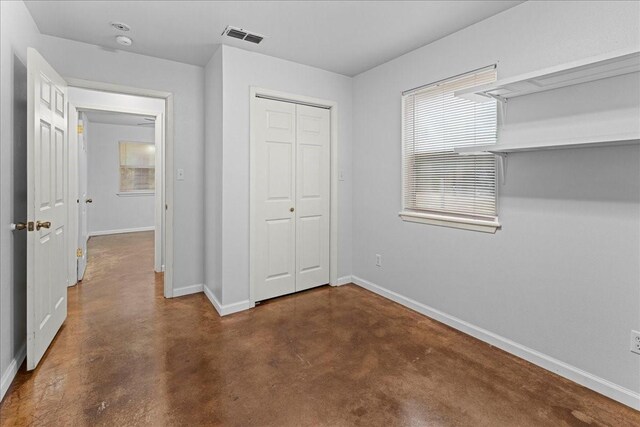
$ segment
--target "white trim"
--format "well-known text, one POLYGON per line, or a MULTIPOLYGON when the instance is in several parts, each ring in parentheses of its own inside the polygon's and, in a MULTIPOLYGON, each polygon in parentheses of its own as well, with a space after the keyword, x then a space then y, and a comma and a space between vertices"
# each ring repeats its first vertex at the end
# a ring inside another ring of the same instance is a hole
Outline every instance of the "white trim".
POLYGON ((169 99, 172 95, 172 93, 158 90, 133 87, 124 85, 100 82, 70 77, 65 77, 67 84, 74 87, 100 91, 148 97, 153 98, 164 98, 169 99))
POLYGON ((15 377, 26 356, 26 342, 22 344, 16 355, 12 360, 8 367, 2 374, 0 385, 0 402, 1 402, 15 377))
POLYGON ((400 218, 404 221, 441 226, 490 233, 495 233, 501 226, 497 219, 491 220, 483 220, 452 216, 427 213, 420 213, 408 211, 403 211, 399 213, 400 218))
POLYGON ((352 283, 352 276, 348 275, 347 276, 343 276, 336 279, 334 283, 333 281, 331 284, 331 286, 340 286, 352 283))
POLYGON ((194 285, 186 286, 178 288, 173 289, 173 297, 177 297, 198 293, 203 292, 204 285, 202 284, 196 284, 194 285))
MULTIPOLYGON (((77 102, 71 100, 70 102, 74 108, 86 111, 93 111, 100 112, 105 111, 110 112, 123 113, 135 115, 148 116, 156 117, 163 114, 156 110, 139 108, 135 108, 110 104, 100 104, 77 102)), ((141 142, 145 144, 149 142, 141 142)), ((132 96, 138 96, 137 94, 132 96)))
POLYGON ((106 235, 120 234, 140 232, 149 231, 154 231, 156 226, 147 226, 145 227, 130 228, 122 229, 114 229, 110 230, 94 231, 88 232, 88 236, 90 237, 106 235))
POLYGON ((255 138, 252 123, 255 112, 255 100, 260 96, 287 102, 298 103, 330 109, 330 154, 331 158, 330 173, 330 272, 329 280, 332 285, 338 281, 338 194, 339 172, 338 165, 339 161, 338 148, 338 104, 334 101, 317 98, 251 86, 250 91, 250 208, 250 249, 250 293, 249 302, 251 306, 255 306, 254 274, 253 270, 254 260, 258 255, 253 241, 255 234, 255 227, 253 219, 255 215, 255 209, 253 205, 255 184, 253 185, 255 162, 255 157, 252 152, 255 145, 255 138))
POLYGON ((248 300, 241 301, 236 303, 225 305, 221 304, 217 299, 211 290, 205 285, 203 288, 204 293, 212 304, 217 312, 221 317, 249 309, 255 307, 254 303, 248 300))
POLYGON ((561 361, 515 342, 465 321, 387 289, 359 277, 353 276, 353 283, 361 287, 404 306, 433 319, 523 359, 610 398, 635 409, 640 411, 640 394, 561 361))

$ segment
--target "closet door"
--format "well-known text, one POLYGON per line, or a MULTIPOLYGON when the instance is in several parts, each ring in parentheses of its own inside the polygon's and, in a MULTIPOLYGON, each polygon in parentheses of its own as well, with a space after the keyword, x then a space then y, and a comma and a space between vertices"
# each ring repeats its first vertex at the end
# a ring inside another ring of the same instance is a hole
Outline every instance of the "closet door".
POLYGON ((252 252, 252 279, 254 283, 254 299, 258 301, 294 292, 296 288, 296 215, 295 211, 296 191, 295 145, 296 137, 296 105, 284 102, 256 98, 252 117, 253 149, 252 167, 254 192, 253 202, 252 252))
POLYGON ((296 210, 296 292, 329 283, 330 213, 330 111, 326 109, 301 105, 296 105, 296 210))

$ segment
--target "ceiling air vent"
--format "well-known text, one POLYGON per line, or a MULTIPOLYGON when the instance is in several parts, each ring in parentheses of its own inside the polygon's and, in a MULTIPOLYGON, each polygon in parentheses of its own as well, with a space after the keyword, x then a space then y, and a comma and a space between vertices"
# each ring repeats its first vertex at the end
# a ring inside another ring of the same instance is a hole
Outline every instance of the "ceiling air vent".
POLYGON ((264 36, 256 33, 250 32, 240 28, 229 26, 227 26, 221 35, 226 35, 226 36, 242 40, 256 44, 259 44, 264 38, 264 36))

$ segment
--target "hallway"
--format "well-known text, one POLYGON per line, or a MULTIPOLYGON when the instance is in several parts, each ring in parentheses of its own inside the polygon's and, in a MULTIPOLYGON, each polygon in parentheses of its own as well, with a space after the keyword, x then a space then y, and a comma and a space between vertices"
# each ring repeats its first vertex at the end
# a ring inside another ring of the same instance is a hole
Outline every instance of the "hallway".
POLYGON ((162 296, 162 277, 153 272, 153 232, 94 237, 90 241, 90 263, 84 282, 69 290, 69 317, 36 372, 26 373, 23 366, 0 408, 0 425, 331 425, 580 425, 584 424, 639 425, 640 414, 624 406, 353 285, 337 288, 325 287, 264 303, 255 309, 220 319, 202 293, 169 300, 162 296))

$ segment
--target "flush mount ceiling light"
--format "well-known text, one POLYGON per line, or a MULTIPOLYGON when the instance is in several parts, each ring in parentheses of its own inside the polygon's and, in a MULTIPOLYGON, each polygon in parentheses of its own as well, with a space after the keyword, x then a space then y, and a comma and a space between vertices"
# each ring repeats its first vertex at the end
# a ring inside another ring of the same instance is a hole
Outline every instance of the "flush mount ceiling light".
POLYGON ((123 46, 131 46, 133 42, 132 39, 126 36, 122 35, 118 35, 117 37, 116 35, 116 42, 119 44, 123 46))
POLYGON ((130 31, 130 26, 124 23, 120 22, 111 22, 110 25, 115 29, 121 31, 130 31))
POLYGON ((236 27, 231 26, 227 26, 222 33, 222 35, 226 35, 228 37, 234 38, 242 40, 256 44, 258 44, 266 37, 263 35, 236 27))

